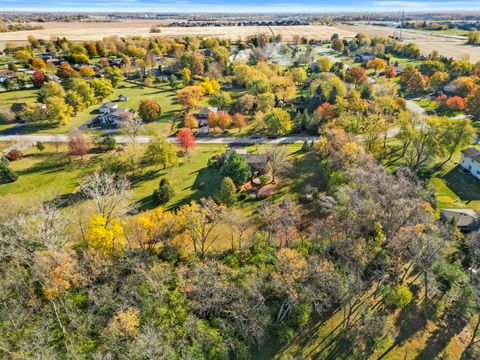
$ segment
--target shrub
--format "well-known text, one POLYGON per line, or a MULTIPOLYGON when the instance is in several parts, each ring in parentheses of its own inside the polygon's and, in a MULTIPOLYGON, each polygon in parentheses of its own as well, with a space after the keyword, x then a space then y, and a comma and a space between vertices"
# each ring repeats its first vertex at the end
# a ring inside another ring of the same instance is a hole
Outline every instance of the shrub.
POLYGON ((16 149, 11 149, 6 155, 6 157, 9 161, 13 161, 21 159, 25 156, 24 155, 20 150, 16 149))
POLYGON ((411 302, 412 298, 412 294, 408 287, 404 285, 400 284, 393 288, 389 286, 385 286, 383 290, 384 292, 383 302, 386 306, 398 308, 402 308, 406 306, 411 302))
POLYGON ((266 175, 261 175, 259 179, 260 179, 260 182, 262 186, 264 186, 270 183, 271 181, 271 180, 270 176, 269 176, 265 174, 266 175))
POLYGON ((163 178, 160 181, 158 189, 154 190, 153 196, 156 201, 160 204, 164 204, 168 202, 174 195, 174 190, 170 184, 169 183, 167 179, 163 178))
POLYGON ((264 199, 269 197, 275 194, 275 188, 271 185, 266 185, 268 186, 264 186, 258 190, 257 194, 257 198, 260 199, 264 199))
POLYGON ((9 109, 5 109, 5 110, 0 111, 0 122, 9 123, 10 123, 15 121, 16 117, 15 113, 9 109))
POLYGON ((43 143, 39 141, 37 141, 36 145, 35 145, 37 149, 41 152, 44 151, 45 147, 43 143))
POLYGON ((100 146, 104 149, 108 151, 115 149, 117 145, 117 141, 116 141, 115 137, 111 136, 107 136, 100 141, 100 146))
POLYGON ((15 171, 10 168, 2 162, 1 164, 0 162, 0 183, 10 183, 15 182, 18 178, 18 176, 15 171))

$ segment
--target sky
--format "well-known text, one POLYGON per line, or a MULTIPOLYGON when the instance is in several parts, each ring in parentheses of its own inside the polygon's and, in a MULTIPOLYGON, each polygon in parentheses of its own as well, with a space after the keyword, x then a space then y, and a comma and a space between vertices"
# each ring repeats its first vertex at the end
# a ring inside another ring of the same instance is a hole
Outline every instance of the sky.
POLYGON ((427 11, 432 12, 447 11, 480 10, 480 0, 462 0, 458 1, 446 0, 423 0, 419 1, 403 0, 348 0, 344 1, 326 0, 264 0, 260 1, 256 0, 0 0, 0 11, 65 11, 74 12, 78 11, 91 12, 179 12, 187 13, 206 12, 289 13, 312 13, 364 11, 368 12, 375 11, 427 11))

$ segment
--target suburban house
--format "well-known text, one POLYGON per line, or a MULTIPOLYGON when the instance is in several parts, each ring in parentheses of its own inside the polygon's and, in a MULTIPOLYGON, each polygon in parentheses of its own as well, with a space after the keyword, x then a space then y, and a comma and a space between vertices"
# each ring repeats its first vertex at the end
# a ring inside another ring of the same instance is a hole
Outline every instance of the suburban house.
POLYGON ((474 210, 470 209, 440 209, 440 218, 443 222, 448 223, 454 224, 458 229, 464 232, 469 232, 476 231, 480 230, 480 218, 478 214, 474 210))
POLYGON ((132 112, 130 110, 122 108, 116 108, 108 113, 104 113, 98 116, 97 119, 101 124, 111 126, 117 127, 121 125, 120 124, 121 120, 128 116, 132 116, 132 112))
POLYGON ((115 110, 118 109, 118 105, 112 102, 108 102, 103 104, 99 107, 99 112, 103 114, 110 113, 115 110))
POLYGON ((218 109, 215 107, 201 107, 195 116, 200 127, 206 126, 208 123, 208 118, 210 113, 217 113, 218 109))
POLYGON ((459 164, 461 167, 471 173, 476 178, 480 179, 480 150, 473 147, 466 149, 461 152, 461 158, 459 164))
POLYGON ((363 54, 359 55, 356 55, 355 57, 355 61, 358 62, 363 62, 372 60, 376 57, 374 55, 370 54, 363 54))
POLYGON ((17 77, 15 72, 10 70, 6 70, 4 71, 0 71, 0 83, 2 83, 8 80, 12 80, 16 78, 17 77))
POLYGON ((234 147, 227 150, 223 157, 225 162, 234 152, 244 157, 245 157, 247 164, 251 167, 252 172, 256 173, 260 173, 264 172, 267 164, 268 159, 267 154, 254 154, 248 153, 244 147, 234 147))

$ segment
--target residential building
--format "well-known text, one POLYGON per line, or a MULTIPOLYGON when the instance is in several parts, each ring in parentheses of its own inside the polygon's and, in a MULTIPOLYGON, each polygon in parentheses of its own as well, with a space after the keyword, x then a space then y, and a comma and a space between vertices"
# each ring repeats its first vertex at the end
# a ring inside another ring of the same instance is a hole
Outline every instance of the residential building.
POLYGON ((478 214, 474 210, 470 209, 441 209, 440 214, 440 218, 443 222, 452 224, 456 226, 460 230, 464 232, 469 232, 476 231, 480 230, 480 218, 478 214))
POLYGON ((480 179, 480 151, 476 148, 472 147, 467 149, 466 149, 461 152, 461 158, 459 164, 461 167, 471 173, 476 178, 480 179))

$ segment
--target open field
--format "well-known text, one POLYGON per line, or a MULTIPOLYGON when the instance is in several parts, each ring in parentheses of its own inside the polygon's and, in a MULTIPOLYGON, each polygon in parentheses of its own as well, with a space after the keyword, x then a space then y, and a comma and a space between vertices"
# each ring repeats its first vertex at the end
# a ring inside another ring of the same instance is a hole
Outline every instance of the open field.
POLYGON ((251 35, 264 33, 270 35, 272 30, 274 34, 281 34, 284 40, 290 40, 296 35, 328 40, 334 33, 338 33, 343 38, 351 38, 356 34, 349 30, 341 30, 335 27, 318 25, 306 26, 274 26, 270 28, 266 26, 249 26, 237 27, 233 26, 217 27, 167 27, 161 28, 161 33, 155 34, 150 33, 150 28, 161 23, 160 21, 150 20, 129 20, 114 22, 87 22, 67 23, 57 22, 41 23, 44 29, 32 31, 21 31, 6 33, 0 33, 0 47, 4 47, 7 42, 21 43, 26 42, 29 35, 33 35, 38 38, 47 39, 58 36, 65 37, 72 41, 97 40, 111 36, 162 36, 173 37, 196 36, 229 38, 234 40, 243 39, 251 35))
MULTIPOLYGON (((437 50, 441 55, 456 58, 460 58, 466 54, 470 56, 470 60, 474 62, 480 61, 480 46, 466 45, 464 37, 436 34, 413 30, 404 30, 402 32, 402 36, 405 42, 412 42, 416 43, 424 55, 430 54, 433 50, 437 50)), ((336 27, 342 32, 353 32, 351 33, 365 32, 373 36, 391 36, 399 34, 399 29, 388 27, 359 24, 353 25, 340 25, 336 27)))

